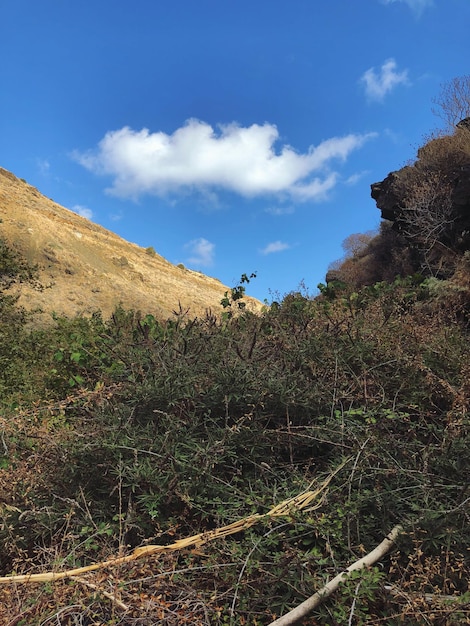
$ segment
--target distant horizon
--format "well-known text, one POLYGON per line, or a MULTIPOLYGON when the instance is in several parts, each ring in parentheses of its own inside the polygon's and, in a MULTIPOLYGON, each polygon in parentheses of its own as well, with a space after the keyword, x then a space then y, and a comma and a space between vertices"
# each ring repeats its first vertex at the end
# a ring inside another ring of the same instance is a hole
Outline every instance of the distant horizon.
POLYGON ((97 5, 87 0, 78 5, 57 0, 19 0, 3 7, 0 39, 2 96, 0 100, 0 165, 60 204, 143 248, 151 246, 165 259, 216 278, 229 287, 237 284, 242 274, 257 273, 246 292, 262 301, 297 290, 303 284, 313 295, 331 264, 343 255, 342 243, 349 235, 376 229, 381 215, 370 195, 370 186, 412 159, 429 134, 443 126, 432 110, 443 84, 468 73, 470 6, 468 0, 375 0, 360 3, 338 0, 318 6, 307 0, 289 5, 283 1, 222 3, 213 0, 169 5, 144 0, 131 8, 104 0, 97 5))

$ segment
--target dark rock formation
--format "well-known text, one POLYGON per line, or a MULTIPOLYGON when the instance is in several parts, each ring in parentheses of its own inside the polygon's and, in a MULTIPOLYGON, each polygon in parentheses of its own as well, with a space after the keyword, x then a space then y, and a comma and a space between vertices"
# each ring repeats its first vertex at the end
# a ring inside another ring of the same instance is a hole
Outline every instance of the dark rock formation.
POLYGON ((371 184, 371 196, 376 202, 377 208, 381 209, 381 217, 387 221, 395 222, 401 212, 401 208, 403 205, 403 200, 407 194, 414 178, 415 170, 410 166, 406 166, 401 169, 390 173, 383 181, 371 184))
POLYGON ((470 117, 467 117, 463 119, 456 125, 457 128, 462 129, 470 130, 470 117))
MULTIPOLYGON (((424 145, 418 152, 418 158, 414 164, 390 173, 384 180, 371 185, 371 195, 381 213, 382 218, 393 223, 393 228, 400 231, 408 198, 415 189, 433 173, 438 173, 450 191, 452 223, 452 246, 457 253, 470 249, 470 118, 466 118, 459 123, 454 135, 435 138, 424 145)), ((445 245, 450 246, 449 240, 445 240, 445 245)))
POLYGON ((416 275, 447 280, 458 274, 467 262, 465 252, 470 249, 470 118, 466 118, 458 124, 453 134, 434 136, 419 149, 414 163, 392 172, 383 180, 371 185, 371 194, 383 218, 379 231, 362 249, 354 250, 330 266, 326 279, 328 286, 337 281, 356 287, 373 284, 382 281, 393 282, 397 276, 402 277, 416 275))

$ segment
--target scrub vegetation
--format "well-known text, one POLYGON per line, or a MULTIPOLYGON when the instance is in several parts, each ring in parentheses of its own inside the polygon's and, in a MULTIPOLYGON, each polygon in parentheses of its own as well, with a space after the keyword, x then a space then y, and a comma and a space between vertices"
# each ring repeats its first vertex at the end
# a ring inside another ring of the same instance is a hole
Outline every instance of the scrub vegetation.
MULTIPOLYGON (((459 624, 468 620, 469 443, 470 349, 468 338, 470 299, 464 286, 415 275, 356 289, 341 284, 322 286, 318 297, 293 292, 258 315, 243 311, 232 317, 185 318, 184 311, 163 323, 151 316, 118 309, 111 318, 59 318, 51 329, 29 329, 24 314, 8 301, 2 300, 0 509, 1 565, 3 575, 66 570, 130 553, 136 546, 165 543, 230 524, 271 507, 322 482, 344 463, 314 507, 274 519, 267 518, 243 532, 202 546, 151 556, 91 574, 54 583, 3 583, 0 589, 4 624, 78 623, 89 624, 266 624, 309 596, 329 578, 376 545, 398 523, 404 527, 395 550, 380 563, 344 583, 339 594, 318 608, 308 624, 347 624, 352 613, 356 624, 409 623, 459 624)), ((470 276, 469 258, 463 256, 459 275, 470 276)))
POLYGON ((434 230, 431 238, 421 226, 425 190, 413 190, 416 208, 401 233, 384 225, 379 233, 348 239, 345 259, 336 266, 337 279, 320 286, 318 295, 294 291, 255 314, 242 306, 247 275, 222 300, 220 312, 192 318, 182 309, 163 322, 150 313, 117 308, 111 316, 57 317, 47 328, 34 326, 34 314, 24 312, 10 293, 13 282, 34 281, 34 270, 3 243, 0 247, 0 526, 1 576, 64 572, 130 555, 95 571, 73 573, 60 580, 0 579, 0 623, 11 626, 61 624, 147 626, 158 624, 266 625, 286 614, 375 547, 399 524, 401 530, 391 550, 373 565, 351 573, 333 594, 302 619, 304 625, 430 624, 446 626, 470 623, 470 482, 470 339, 470 258, 445 210, 441 218, 451 231, 434 230), (309 490, 316 494, 308 506, 293 506, 276 515, 264 515, 276 506, 309 490), (238 522, 240 532, 222 534, 217 530, 238 522), (201 540, 181 546, 180 540, 205 532, 201 540), (439 273, 438 250, 445 254, 445 273, 439 273), (157 544, 169 547, 156 552, 149 548, 157 544), (149 554, 133 551, 148 546, 149 554))

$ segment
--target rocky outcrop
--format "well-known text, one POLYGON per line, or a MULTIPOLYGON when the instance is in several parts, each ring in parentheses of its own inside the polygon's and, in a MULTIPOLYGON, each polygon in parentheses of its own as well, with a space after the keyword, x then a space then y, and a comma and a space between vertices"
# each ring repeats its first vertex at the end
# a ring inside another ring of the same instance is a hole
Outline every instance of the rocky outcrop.
POLYGON ((461 129, 465 129, 470 130, 470 117, 466 117, 457 124, 457 128, 461 129))
MULTIPOLYGON (((390 173, 383 181, 371 184, 371 195, 381 213, 382 218, 392 222, 395 229, 404 233, 403 225, 406 220, 406 210, 410 195, 433 175, 437 175, 448 190, 451 204, 450 217, 452 236, 452 246, 460 253, 470 248, 470 118, 466 118, 458 124, 453 135, 434 138, 425 144, 418 152, 418 157, 415 163, 390 173)), ((447 239, 446 245, 450 245, 447 239)))
POLYGON ((381 218, 393 222, 397 221, 403 205, 403 201, 406 196, 415 175, 414 167, 406 166, 401 169, 390 173, 383 181, 371 184, 371 196, 376 202, 377 208, 381 209, 381 218))

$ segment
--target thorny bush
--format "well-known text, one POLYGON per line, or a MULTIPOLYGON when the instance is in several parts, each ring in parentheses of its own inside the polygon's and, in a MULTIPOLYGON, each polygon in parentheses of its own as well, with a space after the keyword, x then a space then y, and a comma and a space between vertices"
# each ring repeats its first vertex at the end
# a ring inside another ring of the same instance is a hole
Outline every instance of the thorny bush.
MULTIPOLYGON (((51 329, 38 331, 14 322, 21 352, 10 354, 10 371, 22 371, 20 361, 32 357, 35 374, 25 394, 25 379, 10 380, 2 396, 0 479, 0 531, 3 572, 62 569, 103 559, 147 542, 171 543, 174 539, 225 525, 251 514, 263 512, 321 480, 348 458, 317 509, 270 522, 197 551, 174 555, 170 569, 176 573, 194 623, 265 624, 318 589, 326 577, 361 556, 400 521, 408 532, 399 542, 400 552, 381 563, 381 575, 357 580, 357 624, 395 615, 400 599, 385 589, 390 584, 406 596, 425 589, 436 596, 467 593, 468 570, 469 382, 470 353, 467 327, 458 311, 444 305, 435 283, 413 277, 354 290, 344 284, 322 288, 316 299, 295 292, 257 316, 244 310, 225 320, 213 315, 192 320, 184 311, 164 323, 151 316, 117 309, 111 318, 58 319, 51 329), (188 598, 198 597, 200 611, 188 598)), ((154 562, 152 572, 142 563, 147 594, 161 623, 184 623, 181 610, 184 603, 169 578, 162 589, 163 563, 154 562)), ((122 592, 140 616, 112 622, 108 609, 89 605, 89 613, 101 611, 101 623, 147 624, 137 582, 122 592)), ((346 624, 346 596, 339 603, 319 610, 310 623, 346 624)))

